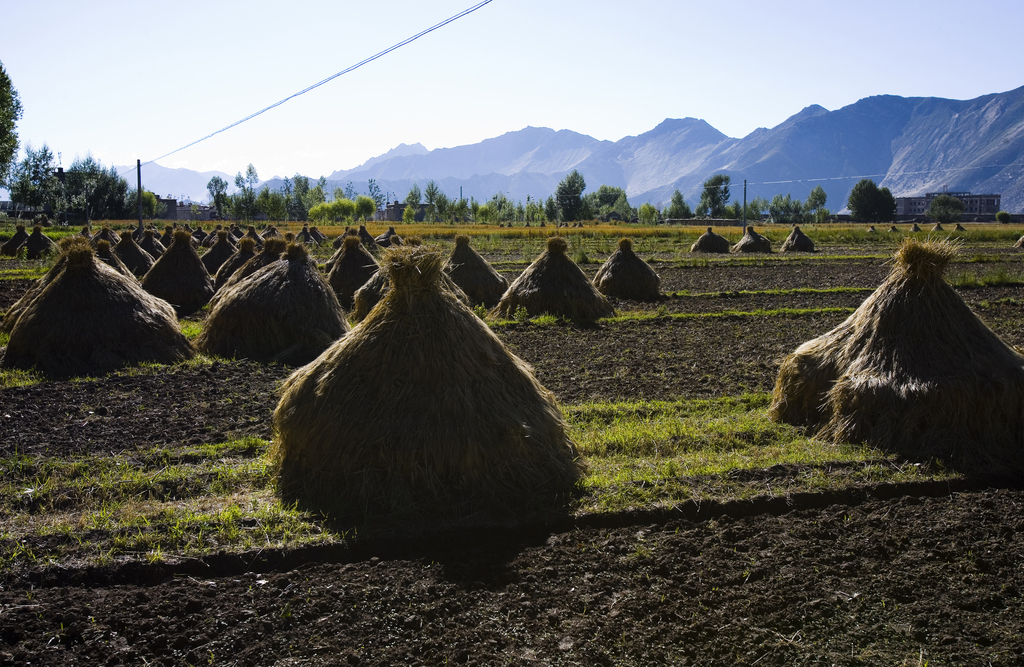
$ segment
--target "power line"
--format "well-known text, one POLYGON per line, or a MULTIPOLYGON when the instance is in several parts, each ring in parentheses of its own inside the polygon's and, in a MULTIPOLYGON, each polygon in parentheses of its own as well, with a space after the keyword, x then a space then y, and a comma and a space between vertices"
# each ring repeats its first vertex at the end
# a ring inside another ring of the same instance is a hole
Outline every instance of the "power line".
MULTIPOLYGON (((293 94, 201 138, 142 164, 147 165, 193 146, 239 125, 283 104, 288 101, 313 90, 345 74, 349 73, 394 51, 426 35, 476 11, 494 0, 482 0, 482 1, 398 43, 293 94)), ((134 170, 130 169, 120 174, 122 176, 134 170)))

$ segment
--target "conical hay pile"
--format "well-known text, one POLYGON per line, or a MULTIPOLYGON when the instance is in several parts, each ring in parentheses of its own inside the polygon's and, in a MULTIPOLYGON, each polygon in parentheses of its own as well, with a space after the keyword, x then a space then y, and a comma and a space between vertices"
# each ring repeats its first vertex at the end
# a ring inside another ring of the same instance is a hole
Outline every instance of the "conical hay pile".
POLYGON ((175 228, 170 225, 166 225, 164 232, 161 238, 159 239, 161 243, 165 248, 169 248, 173 241, 175 228))
POLYGON ((913 223, 909 231, 912 232, 920 232, 921 230, 918 224, 917 223, 913 223))
POLYGON ((347 310, 352 309, 354 293, 371 278, 378 268, 378 264, 371 254, 363 246, 359 236, 346 236, 341 247, 332 259, 333 263, 328 273, 328 279, 342 306, 347 310))
POLYGON ((132 234, 126 233, 121 236, 120 242, 113 248, 114 254, 118 257, 135 277, 140 277, 146 273, 156 261, 153 257, 136 243, 132 234))
POLYGON ((196 230, 192 232, 192 236, 195 242, 200 246, 204 245, 204 241, 210 235, 203 230, 201 225, 199 225, 196 230))
POLYGON ((730 243, 726 238, 713 232, 712 227, 707 227, 706 231, 690 248, 690 253, 719 253, 724 254, 730 252, 730 243))
POLYGON ((263 232, 260 233, 260 236, 265 240, 269 238, 282 238, 281 234, 278 231, 274 225, 268 225, 263 232))
POLYGON ((249 226, 247 231, 243 238, 246 237, 253 239, 255 241, 257 248, 263 248, 264 240, 256 230, 254 226, 249 226))
POLYGON ((305 245, 290 245, 283 260, 266 266, 219 295, 216 305, 212 307, 195 345, 199 351, 220 356, 297 364, 309 363, 349 330, 343 311, 331 287, 309 259, 305 245))
POLYGON ((891 225, 888 231, 892 233, 899 232, 898 228, 895 225, 891 225))
POLYGON ((113 269, 132 280, 137 280, 131 271, 117 255, 113 252, 109 243, 105 240, 100 240, 95 246, 95 255, 98 260, 106 264, 113 269))
POLYGON ((310 233, 314 238, 316 243, 319 244, 323 243, 328 238, 321 232, 320 232, 317 226, 312 226, 310 229, 310 233))
POLYGON ((296 237, 299 242, 306 244, 318 245, 318 242, 312 234, 308 226, 309 225, 304 225, 296 237))
POLYGON ((66 236, 57 245, 60 256, 52 267, 34 283, 28 289, 24 295, 9 308, 0 325, 0 330, 9 334, 20 315, 36 296, 56 277, 60 274, 67 259, 67 253, 74 248, 84 249, 92 251, 92 247, 84 237, 78 236, 66 236))
POLYGON ((635 254, 632 248, 632 240, 624 238, 619 241, 618 248, 599 269, 593 281, 599 292, 607 296, 640 301, 653 301, 659 298, 660 278, 650 265, 635 254))
POLYGON ((120 242, 120 236, 109 227, 104 226, 99 233, 93 236, 90 240, 91 244, 95 249, 100 241, 107 241, 111 248, 115 247, 120 242))
POLYGON ((66 376, 106 373, 129 365, 143 362, 174 363, 192 358, 194 351, 181 333, 172 308, 166 303, 146 293, 134 280, 123 276, 96 259, 87 240, 70 247, 48 282, 35 296, 14 323, 2 365, 9 368, 30 368, 34 366, 51 375, 66 376))
MULTIPOLYGON (((350 312, 352 319, 360 323, 384 297, 390 289, 390 283, 389 274, 385 271, 378 269, 371 278, 356 291, 353 297, 353 306, 350 312)), ((447 273, 443 273, 440 279, 441 287, 449 292, 459 301, 468 307, 475 306, 470 298, 451 278, 447 273)))
POLYGON ((279 476, 279 488, 286 499, 340 514, 386 514, 411 507, 429 511, 439 506, 466 510, 499 507, 507 511, 545 502, 572 490, 583 470, 553 395, 537 382, 530 367, 511 353, 478 317, 439 285, 443 266, 440 253, 427 247, 404 246, 386 251, 383 264, 393 288, 362 324, 286 381, 275 415, 276 438, 270 452, 279 476))
POLYGON ((56 250, 56 244, 42 232, 42 227, 36 224, 32 233, 25 242, 26 252, 26 258, 29 260, 39 259, 48 254, 56 250))
POLYGON ((89 226, 83 226, 80 232, 80 235, 87 240, 91 240, 92 236, 89 226))
POLYGON ((731 248, 731 252, 738 253, 771 253, 771 242, 766 238, 756 232, 752 226, 747 226, 743 235, 739 241, 731 248))
POLYGON ((214 277, 215 289, 219 291, 235 272, 255 256, 255 242, 250 239, 241 239, 238 245, 238 248, 220 267, 214 277))
POLYGON ((932 227, 931 231, 944 231, 944 229, 941 224, 942 223, 937 223, 932 227))
POLYGON ((166 252, 166 248, 151 228, 144 231, 143 240, 139 242, 139 246, 148 253, 156 260, 166 252))
POLYGON ((174 233, 173 243, 145 275, 142 280, 142 287, 148 292, 172 304, 180 317, 190 314, 198 310, 210 300, 214 293, 214 285, 207 271, 191 243, 191 236, 187 231, 179 230, 174 233))
POLYGON ((797 224, 793 228, 790 234, 784 242, 781 248, 781 252, 814 252, 815 248, 814 243, 811 239, 805 235, 797 224))
POLYGON ((966 231, 966 227, 965 229, 959 222, 955 226, 954 231, 957 231, 961 232, 966 231))
MULTIPOLYGON (((213 231, 204 238, 200 244, 202 247, 211 248, 219 239, 218 232, 228 230, 224 230, 222 225, 217 225, 213 231)), ((235 238, 230 234, 228 234, 228 241, 234 246, 235 238)))
POLYGON ((914 457, 940 457, 962 470, 1020 474, 1024 469, 1024 358, 992 332, 941 277, 945 266, 956 253, 949 242, 919 242, 906 239, 897 252, 894 267, 884 282, 843 324, 820 337, 804 343, 781 364, 769 413, 773 420, 808 426, 820 436, 838 442, 861 442, 914 457))
POLYGON ((16 256, 19 250, 25 243, 29 236, 25 230, 25 226, 21 224, 17 224, 15 234, 0 247, 0 254, 11 257, 16 256))
POLYGON ((220 293, 246 279, 264 267, 279 261, 287 246, 282 239, 270 238, 264 245, 262 251, 247 261, 228 278, 219 289, 211 302, 212 308, 219 298, 220 293))
POLYGON ((214 276, 218 271, 222 264, 232 257, 235 251, 234 247, 227 239, 228 233, 222 230, 217 233, 218 241, 200 258, 209 275, 214 276))
POLYGON ((365 226, 366 225, 359 225, 358 236, 366 249, 369 251, 375 252, 380 249, 372 235, 371 236, 365 226))
POLYGON ((586 321, 614 315, 614 309, 590 282, 582 271, 566 254, 568 246, 562 237, 550 237, 547 242, 547 248, 508 288, 495 310, 499 314, 510 318, 521 305, 531 317, 545 313, 586 321))
POLYGON ((875 227, 872 225, 867 228, 866 233, 877 233, 875 227))
POLYGON ((508 286, 507 280, 502 276, 482 257, 470 245, 469 236, 459 235, 456 239, 455 248, 445 264, 444 271, 451 279, 469 298, 472 304, 482 304, 489 309, 498 303, 508 286))

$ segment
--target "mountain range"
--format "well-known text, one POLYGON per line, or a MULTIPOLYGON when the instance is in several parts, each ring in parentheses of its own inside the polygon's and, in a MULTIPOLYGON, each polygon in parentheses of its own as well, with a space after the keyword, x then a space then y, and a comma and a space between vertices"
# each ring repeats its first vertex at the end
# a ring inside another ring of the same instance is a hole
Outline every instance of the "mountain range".
MULTIPOLYGON (((965 101, 939 98, 907 98, 890 95, 868 97, 833 112, 813 104, 772 128, 759 128, 743 138, 729 138, 702 119, 667 119, 648 132, 614 141, 600 140, 568 130, 528 127, 469 145, 429 150, 419 144, 403 144, 352 169, 336 171, 327 177, 329 191, 351 182, 358 192, 365 192, 370 178, 392 199, 402 199, 413 184, 435 180, 446 194, 486 200, 499 191, 514 199, 546 198, 573 168, 583 174, 590 191, 603 184, 624 188, 632 205, 649 202, 662 206, 678 188, 692 206, 697 202, 703 181, 717 172, 731 175, 733 198, 742 198, 742 181, 748 181, 747 198, 788 193, 801 200, 819 183, 828 195, 827 207, 836 212, 844 208, 850 188, 864 176, 888 188, 897 196, 912 196, 943 189, 1002 194, 1002 208, 1014 212, 1024 211, 1024 87, 965 101)), ((194 185, 185 186, 187 170, 172 170, 179 186, 156 187, 144 168, 144 185, 158 193, 182 191, 197 199, 206 199, 205 185, 211 175, 195 173, 194 185)), ((264 182, 272 188, 281 187, 280 177, 264 182)), ((234 178, 221 174, 230 184, 234 178)))

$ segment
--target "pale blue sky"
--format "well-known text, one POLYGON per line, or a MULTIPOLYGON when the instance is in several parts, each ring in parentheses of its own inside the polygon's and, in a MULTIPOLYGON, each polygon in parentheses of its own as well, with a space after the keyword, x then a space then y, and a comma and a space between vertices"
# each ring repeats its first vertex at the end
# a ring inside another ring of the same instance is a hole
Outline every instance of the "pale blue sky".
MULTIPOLYGON (((262 178, 299 172, 314 177, 357 165, 402 143, 420 142, 430 149, 471 143, 530 125, 572 130, 610 141, 647 131, 667 117, 700 117, 729 136, 741 137, 761 126, 772 127, 811 103, 834 110, 876 93, 965 99, 1024 86, 1024 54, 1017 34, 1024 23, 1024 3, 1019 0, 826 2, 812 0, 705 2, 578 0, 495 0, 481 10, 385 57, 206 142, 159 161, 164 166, 235 173, 253 162, 262 178)), ((474 4, 474 0, 377 0, 373 2, 192 1, 0 0, 3 29, 0 59, 24 102, 20 139, 61 152, 64 166, 89 151, 107 165, 150 160, 199 138, 353 64, 474 4)))

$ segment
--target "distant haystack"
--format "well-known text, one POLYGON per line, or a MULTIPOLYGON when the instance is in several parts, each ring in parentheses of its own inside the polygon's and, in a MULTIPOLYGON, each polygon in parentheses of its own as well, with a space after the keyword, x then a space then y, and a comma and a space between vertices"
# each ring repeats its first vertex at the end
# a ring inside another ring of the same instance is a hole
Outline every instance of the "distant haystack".
POLYGON ((590 282, 582 271, 566 254, 568 244, 563 237, 550 237, 547 242, 547 248, 509 287, 496 308, 497 313, 506 317, 512 317, 519 307, 524 307, 531 317, 547 313, 552 315, 587 321, 612 316, 615 311, 607 300, 590 282))
POLYGON ((92 238, 90 227, 87 225, 82 227, 79 235, 87 240, 91 240, 92 238))
POLYGON ((909 232, 919 232, 922 230, 916 222, 911 225, 909 232))
POLYGON ((798 225, 794 225, 793 229, 781 247, 781 252, 815 252, 815 247, 814 242, 804 234, 798 225))
POLYGON ((127 233, 121 235, 119 243, 114 247, 113 251, 135 277, 139 278, 147 272, 155 262, 155 259, 138 245, 135 240, 133 234, 127 233))
POLYGON ((26 259, 31 260, 39 259, 46 255, 56 251, 57 246, 50 238, 43 234, 41 225, 35 225, 32 232, 29 236, 25 243, 26 253, 26 259))
POLYGON ((943 227, 942 227, 941 223, 938 222, 932 227, 931 231, 935 232, 939 232, 944 231, 943 227))
POLYGON ((373 236, 369 234, 369 233, 364 225, 359 225, 358 235, 366 250, 373 252, 377 252, 380 248, 377 244, 373 236))
POLYGON ((363 247, 359 236, 346 236, 341 247, 332 259, 331 267, 328 273, 328 279, 338 298, 343 308, 350 310, 353 305, 353 298, 356 291, 371 278, 378 268, 376 260, 363 247))
POLYGON ((25 231, 25 226, 22 224, 17 224, 15 234, 0 247, 0 254, 7 256, 14 257, 25 244, 30 235, 25 231))
POLYGON ((766 238, 756 232, 752 226, 746 226, 743 237, 731 248, 731 252, 738 253, 771 253, 771 242, 766 238))
POLYGON ((571 493, 584 470, 554 397, 537 382, 529 366, 510 353, 481 320, 440 286, 441 254, 424 246, 406 246, 386 251, 383 264, 394 288, 362 324, 288 379, 274 417, 276 435, 270 455, 278 475, 278 487, 286 502, 344 517, 369 518, 402 514, 452 519, 480 511, 507 513, 553 506, 571 493))
POLYGON ((151 255, 154 259, 158 259, 166 251, 166 247, 155 234, 155 231, 147 228, 144 232, 142 241, 139 242, 139 247, 151 255))
MULTIPOLYGON (((210 233, 206 235, 200 245, 203 247, 210 248, 218 241, 219 237, 217 233, 224 230, 222 225, 216 225, 215 229, 210 233)), ((233 247, 235 244, 235 238, 229 233, 227 236, 227 240, 232 243, 233 247)))
POLYGON ((900 231, 899 230, 895 225, 891 225, 888 231, 892 233, 897 233, 900 231))
POLYGON ((209 235, 202 229, 202 225, 198 224, 196 229, 191 234, 194 241, 199 247, 203 246, 206 239, 209 235))
POLYGON ((228 233, 222 230, 217 233, 217 240, 211 248, 202 256, 201 260, 209 275, 215 276, 222 264, 228 260, 235 252, 234 246, 228 241, 228 233))
POLYGON ((660 278, 650 265, 635 254, 632 248, 632 241, 626 237, 619 241, 618 248, 599 269, 593 281, 599 292, 607 296, 638 301, 654 301, 660 299, 660 278))
POLYGON ((222 285, 220 291, 230 287, 245 279, 261 269, 280 260, 282 255, 286 249, 286 245, 283 239, 272 238, 267 240, 262 250, 232 273, 222 285))
POLYGON ((241 239, 238 244, 238 248, 234 254, 220 266, 214 277, 215 288, 219 291, 235 272, 255 256, 255 242, 251 239, 241 239))
POLYGON ((314 239, 316 244, 321 244, 328 239, 323 233, 319 231, 318 227, 314 225, 309 230, 311 235, 314 239))
POLYGON ((21 311, 10 332, 9 343, 0 365, 7 368, 38 368, 47 374, 60 376, 91 375, 113 371, 128 365, 145 362, 174 363, 191 358, 195 353, 180 331, 172 308, 166 303, 149 295, 135 282, 96 260, 87 240, 69 246, 66 253, 48 275, 48 282, 21 311))
POLYGON ((877 233, 877 230, 876 230, 874 225, 870 225, 866 231, 866 233, 877 233))
POLYGON ((391 246, 393 242, 393 238, 397 237, 398 241, 393 244, 397 245, 401 245, 402 243, 401 237, 397 234, 394 227, 390 226, 387 231, 374 239, 377 244, 382 248, 386 248, 391 246))
POLYGON ((919 242, 906 239, 897 252, 894 267, 884 282, 844 323, 820 337, 803 344, 781 364, 769 414, 775 420, 810 427, 818 436, 837 442, 860 442, 913 457, 936 457, 950 461, 960 470, 1024 474, 1024 358, 992 332, 942 278, 943 269, 955 255, 955 246, 947 242, 919 242))
POLYGON ((191 236, 186 230, 180 230, 174 233, 173 243, 145 275, 142 280, 142 287, 148 292, 172 304, 179 317, 194 313, 207 303, 214 294, 213 282, 191 243, 191 236))
POLYGON ((93 236, 90 240, 90 242, 95 249, 100 241, 106 241, 112 249, 114 247, 120 242, 120 236, 109 227, 108 226, 104 226, 99 233, 93 236))
POLYGON ((720 254, 729 253, 730 249, 730 244, 727 239, 713 232, 712 227, 707 227, 707 229, 690 248, 690 253, 716 253, 720 254))
POLYGON ((95 257, 102 262, 106 264, 116 271, 133 280, 136 280, 135 276, 131 271, 118 256, 114 254, 108 241, 102 240, 95 244, 95 257))
POLYGON ((962 232, 966 231, 966 229, 962 224, 958 223, 955 226, 954 231, 962 232))
POLYGON ((508 286, 507 280, 502 276, 470 246, 470 237, 460 234, 456 239, 455 247, 444 267, 445 272, 462 290, 469 298, 474 305, 482 304, 489 308, 495 307, 508 286))
POLYGON ((308 225, 309 224, 304 224, 301 230, 296 237, 296 240, 304 244, 314 245, 318 245, 319 241, 314 237, 308 225))
POLYGON ((313 360, 336 340, 349 331, 343 311, 331 287, 310 261, 305 245, 289 245, 284 259, 265 267, 221 293, 210 311, 196 345, 200 351, 220 356, 297 364, 303 364, 313 360))
POLYGON ((261 237, 265 240, 269 238, 282 238, 282 236, 274 225, 268 225, 263 232, 260 233, 261 237))
POLYGON ((248 229, 243 238, 247 237, 253 239, 256 244, 256 247, 262 249, 264 242, 264 238, 256 231, 255 227, 250 225, 248 229))
POLYGON ((169 248, 173 242, 174 238, 174 234, 175 228, 171 225, 166 225, 162 237, 159 239, 161 243, 165 248, 169 248))

